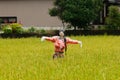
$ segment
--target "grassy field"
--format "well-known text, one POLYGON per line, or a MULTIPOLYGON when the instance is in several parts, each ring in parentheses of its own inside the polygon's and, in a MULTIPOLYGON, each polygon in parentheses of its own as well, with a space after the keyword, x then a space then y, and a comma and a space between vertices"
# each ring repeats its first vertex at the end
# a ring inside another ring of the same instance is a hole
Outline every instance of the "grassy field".
POLYGON ((52 55, 54 51, 54 48, 53 43, 45 41, 46 42, 40 42, 40 38, 32 38, 12 39, 0 39, 0 80, 120 80, 120 36, 78 36, 76 37, 70 37, 73 39, 82 40, 83 42, 83 48, 80 48, 79 45, 68 45, 68 49, 67 54, 63 59, 52 60, 52 55))

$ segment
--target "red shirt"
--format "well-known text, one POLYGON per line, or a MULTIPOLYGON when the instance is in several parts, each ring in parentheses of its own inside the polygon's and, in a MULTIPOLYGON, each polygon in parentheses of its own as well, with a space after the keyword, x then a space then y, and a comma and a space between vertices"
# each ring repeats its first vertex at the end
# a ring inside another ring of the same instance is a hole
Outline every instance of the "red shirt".
MULTIPOLYGON (((64 52, 65 46, 65 44, 64 39, 60 39, 60 37, 58 36, 54 36, 52 37, 46 37, 46 40, 53 42, 55 47, 55 52, 64 52)), ((77 40, 73 40, 69 38, 66 38, 66 44, 78 44, 78 41, 77 40)))

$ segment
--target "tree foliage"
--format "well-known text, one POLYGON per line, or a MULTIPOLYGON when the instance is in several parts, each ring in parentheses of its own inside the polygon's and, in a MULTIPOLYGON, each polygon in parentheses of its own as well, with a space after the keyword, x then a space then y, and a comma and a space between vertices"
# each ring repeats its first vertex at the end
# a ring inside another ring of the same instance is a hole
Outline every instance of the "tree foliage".
POLYGON ((60 18, 58 19, 61 19, 63 23, 64 22, 71 24, 76 30, 76 27, 80 28, 84 28, 85 30, 86 26, 87 26, 91 23, 90 22, 94 21, 98 15, 98 14, 101 9, 102 4, 102 0, 55 0, 54 5, 54 7, 53 8, 49 10, 49 14, 52 16, 56 16, 60 18))
POLYGON ((119 8, 116 6, 110 6, 109 9, 108 17, 106 19, 106 24, 108 25, 107 28, 108 29, 112 30, 116 30, 120 28, 120 15, 119 8))

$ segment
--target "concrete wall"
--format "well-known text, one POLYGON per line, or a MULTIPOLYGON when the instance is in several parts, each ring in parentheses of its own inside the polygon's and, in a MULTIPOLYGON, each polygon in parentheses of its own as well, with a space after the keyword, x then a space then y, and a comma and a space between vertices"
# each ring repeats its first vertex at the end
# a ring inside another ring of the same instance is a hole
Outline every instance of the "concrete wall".
POLYGON ((53 7, 53 0, 0 0, 0 16, 17 16, 18 20, 18 22, 20 22, 25 26, 48 26, 53 27, 58 26, 62 26, 62 24, 60 20, 56 17, 50 17, 48 13, 48 9, 53 7))

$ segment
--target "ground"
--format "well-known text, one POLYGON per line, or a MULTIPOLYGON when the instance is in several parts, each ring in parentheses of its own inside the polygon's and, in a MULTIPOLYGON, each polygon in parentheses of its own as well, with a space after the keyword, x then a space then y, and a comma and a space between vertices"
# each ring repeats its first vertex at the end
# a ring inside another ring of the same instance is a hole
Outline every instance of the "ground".
POLYGON ((120 80, 120 36, 75 36, 77 37, 72 36, 69 38, 80 40, 83 42, 83 46, 81 49, 79 45, 68 45, 68 49, 67 54, 64 58, 55 60, 52 59, 52 55, 54 52, 54 47, 52 43, 47 41, 43 42, 40 41, 40 38, 31 38, 11 39, 0 39, 0 80, 120 80))

